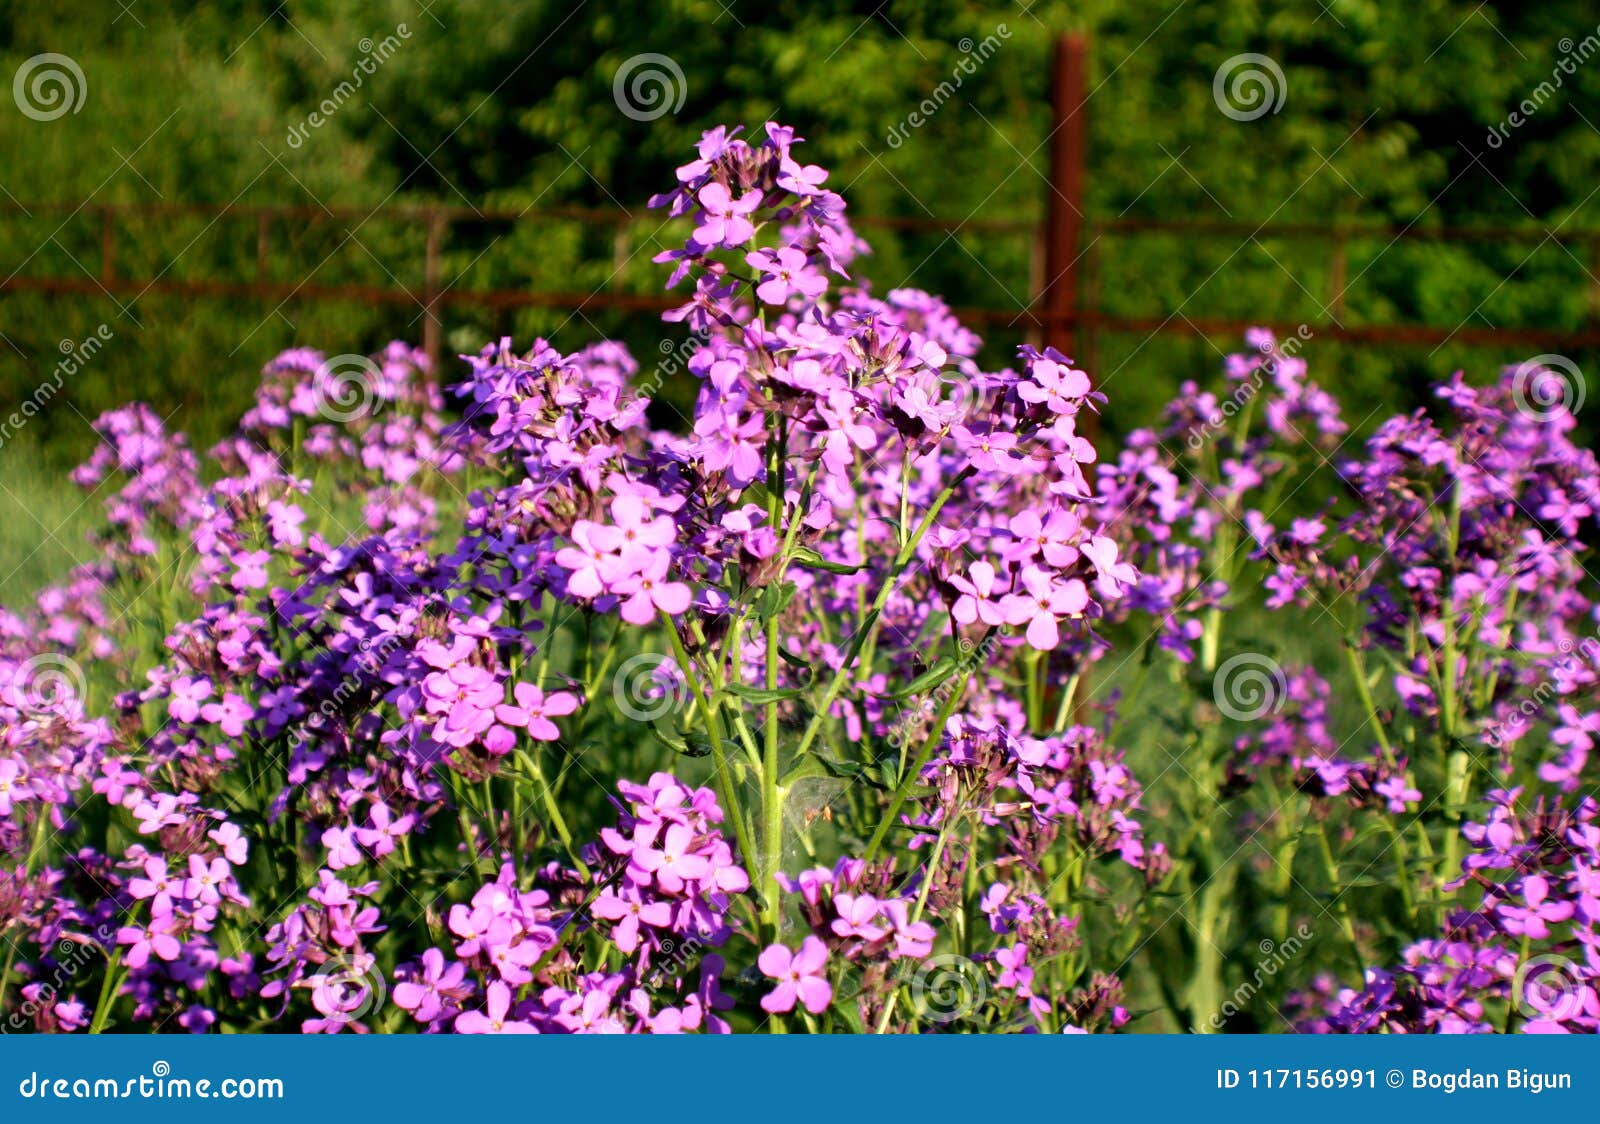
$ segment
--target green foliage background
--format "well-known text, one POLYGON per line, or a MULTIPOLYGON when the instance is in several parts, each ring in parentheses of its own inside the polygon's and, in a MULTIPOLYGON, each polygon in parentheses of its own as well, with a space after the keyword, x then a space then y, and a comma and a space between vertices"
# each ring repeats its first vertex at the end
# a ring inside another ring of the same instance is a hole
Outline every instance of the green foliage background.
MULTIPOLYGON (((1556 226, 1568 233, 1600 225, 1586 214, 1600 161, 1600 62, 1582 63, 1500 148, 1489 147, 1488 130, 1552 76, 1565 50, 1599 31, 1594 7, 1571 0, 1532 5, 1464 0, 1179 3, 1151 0, 1069 2, 604 0, 502 3, 479 0, 238 0, 220 3, 0 2, 0 79, 45 50, 70 55, 84 70, 88 95, 79 113, 38 123, 0 100, 0 276, 99 274, 100 215, 16 208, 39 203, 196 202, 372 208, 400 205, 625 207, 639 218, 621 254, 609 232, 562 221, 460 227, 448 242, 446 280, 457 289, 530 288, 658 292, 663 269, 649 262, 660 220, 641 206, 712 123, 795 123, 859 215, 1039 221, 1045 208, 1051 43, 1063 29, 1091 33, 1089 217, 1370 224, 1556 226), (650 123, 624 117, 611 94, 618 66, 641 51, 670 55, 686 76, 682 108, 650 123), (1211 96, 1217 67, 1243 51, 1270 55, 1286 76, 1281 110, 1252 122, 1225 118, 1211 96), (287 135, 356 68, 364 40, 399 34, 400 47, 328 122, 295 148, 287 135), (958 76, 963 42, 994 36, 1000 47, 898 148, 887 137, 941 83, 958 76)), ((248 400, 259 365, 292 343, 347 353, 422 334, 418 309, 327 302, 90 297, 0 292, 0 401, 7 413, 49 374, 60 345, 108 323, 116 338, 11 445, 40 450, 49 464, 71 464, 91 443, 86 418, 135 396, 152 402, 203 445, 224 431, 248 400)), ((1464 244, 1361 239, 1350 243, 1345 324, 1412 322, 1580 329, 1593 314, 1600 254, 1535 235, 1525 240, 1464 244)), ((1099 240, 1096 297, 1108 312, 1159 318, 1246 317, 1290 326, 1327 321, 1328 246, 1281 238, 1150 234, 1099 240)), ((873 230, 865 272, 881 288, 916 284, 964 306, 1021 306, 1036 285, 1028 235, 966 228, 955 234, 873 230)), ((418 223, 379 212, 367 221, 311 220, 272 230, 269 272, 276 281, 419 285, 424 234, 418 223)), ((1426 381, 1464 366, 1479 379, 1543 349, 1344 345, 1319 337, 1306 350, 1318 378, 1348 399, 1353 420, 1418 404, 1426 381)), ((254 219, 163 218, 119 228, 116 266, 122 275, 251 280, 257 263, 254 219)), ((1184 377, 1205 377, 1234 339, 1102 336, 1086 358, 1111 399, 1111 430, 1142 423, 1184 377)), ((603 333, 625 337, 646 362, 677 333, 646 315, 453 309, 446 343, 460 351, 504 332, 573 349, 603 333)), ((989 330, 991 360, 1004 361, 1021 333, 989 330)))

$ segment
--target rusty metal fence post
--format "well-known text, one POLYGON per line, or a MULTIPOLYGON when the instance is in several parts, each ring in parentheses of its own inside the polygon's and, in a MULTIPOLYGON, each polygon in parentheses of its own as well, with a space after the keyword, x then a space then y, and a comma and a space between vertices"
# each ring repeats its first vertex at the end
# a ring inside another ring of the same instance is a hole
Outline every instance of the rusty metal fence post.
POLYGON ((438 304, 441 293, 440 282, 440 255, 449 220, 448 213, 434 208, 428 213, 423 290, 421 301, 424 311, 423 348, 433 370, 437 371, 442 357, 442 328, 438 313, 438 304))
POLYGON ((1045 343, 1078 358, 1087 340, 1081 306, 1080 259, 1084 214, 1083 196, 1087 117, 1086 70, 1088 38, 1080 33, 1060 36, 1055 47, 1051 97, 1053 125, 1050 141, 1050 169, 1046 227, 1045 282, 1041 295, 1045 343))

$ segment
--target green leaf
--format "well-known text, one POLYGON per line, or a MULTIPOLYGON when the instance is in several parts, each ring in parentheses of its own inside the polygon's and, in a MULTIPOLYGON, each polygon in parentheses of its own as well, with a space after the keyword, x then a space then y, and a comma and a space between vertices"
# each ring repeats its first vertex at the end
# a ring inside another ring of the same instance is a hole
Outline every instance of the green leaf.
POLYGON ((884 785, 874 776, 868 767, 858 763, 839 761, 813 750, 779 782, 786 788, 802 778, 826 776, 856 782, 863 782, 874 788, 887 790, 888 786, 884 785))
POLYGON ((830 573, 848 575, 859 573, 867 568, 867 563, 850 564, 831 561, 824 558, 815 550, 807 547, 800 547, 794 551, 791 557, 794 563, 808 568, 822 570, 830 573))
POLYGON ((777 650, 780 659, 801 674, 803 684, 808 687, 814 682, 817 668, 815 664, 789 651, 781 642, 777 650))
POLYGON ((709 739, 702 735, 691 733, 685 736, 683 748, 679 752, 684 756, 695 758, 708 756, 713 752, 713 746, 709 739))
POLYGON ((677 754, 689 757, 701 757, 709 755, 712 751, 711 743, 705 736, 691 732, 682 732, 660 720, 651 722, 652 728, 658 739, 677 754))
POLYGON ((962 667, 952 656, 946 655, 941 657, 926 671, 898 690, 891 693, 890 698, 900 699, 912 695, 924 693, 940 685, 954 676, 962 667))
POLYGON ((783 582, 763 588, 756 606, 759 619, 764 624, 778 615, 793 599, 799 587, 792 582, 783 582))
POLYGON ((725 691, 747 701, 762 705, 769 703, 787 701, 801 697, 804 693, 804 688, 776 688, 754 687, 741 684, 727 684, 725 691))

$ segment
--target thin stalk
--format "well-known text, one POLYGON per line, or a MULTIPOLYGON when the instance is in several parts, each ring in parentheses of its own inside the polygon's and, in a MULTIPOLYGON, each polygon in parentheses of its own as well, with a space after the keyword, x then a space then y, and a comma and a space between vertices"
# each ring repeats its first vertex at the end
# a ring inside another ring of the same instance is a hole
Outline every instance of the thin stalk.
POLYGON ((970 466, 961 470, 931 505, 914 534, 898 551, 891 569, 851 644, 804 733, 795 754, 802 757, 814 740, 851 671, 856 658, 870 635, 875 635, 880 615, 899 577, 940 511, 957 489, 974 472, 970 466))
POLYGON ((965 682, 960 689, 950 690, 935 717, 934 724, 919 750, 913 763, 900 778, 890 804, 872 836, 864 855, 866 861, 871 862, 876 856, 907 798, 911 789, 942 739, 944 726, 965 692, 965 682))
POLYGON ((579 852, 550 785, 545 776, 535 750, 533 754, 520 749, 516 753, 517 759, 532 775, 540 787, 544 810, 575 867, 586 880, 589 876, 589 871, 579 856, 579 852))
POLYGON ((1042 732, 1043 716, 1043 695, 1040 668, 1045 652, 1030 647, 1024 661, 1026 711, 1029 729, 1042 732))
MULTIPOLYGON (((769 926, 776 934, 779 918, 779 894, 770 890, 781 863, 784 791, 779 784, 779 739, 778 702, 773 698, 765 704, 764 751, 761 770, 762 784, 761 792, 763 841, 761 880, 768 887, 766 917, 769 926)), ((779 525, 782 511, 786 454, 786 430, 781 415, 775 418, 775 432, 769 442, 768 491, 768 525, 775 531, 779 525)), ((779 628, 778 613, 772 612, 765 623, 765 684, 770 692, 778 688, 778 662, 779 628)))
POLYGON ((100 1034, 109 1018, 110 1010, 117 989, 120 985, 120 981, 114 982, 119 974, 124 951, 119 947, 112 956, 108 964, 92 1021, 88 1031, 91 1035, 100 1034))
POLYGON ((1363 662, 1353 637, 1345 640, 1344 647, 1352 678, 1360 701, 1381 747, 1386 765, 1392 770, 1396 767, 1396 761, 1390 741, 1370 691, 1363 662))
POLYGON ((1067 719, 1072 710, 1082 678, 1082 671, 1076 671, 1070 677, 1064 689, 1051 730, 1058 734, 1064 730, 1067 719))
POLYGON ((1349 943, 1357 978, 1361 978, 1367 968, 1355 933, 1349 911, 1347 897, 1343 894, 1338 875, 1338 866, 1327 835, 1325 824, 1319 822, 1314 832, 1331 889, 1335 896, 1337 915, 1343 933, 1349 943))
MULTIPOLYGON (((747 863, 756 861, 758 857, 743 808, 728 765, 720 720, 709 693, 705 688, 675 628, 669 626, 665 631, 670 639, 680 668, 701 707, 728 816, 732 819, 739 848, 747 863)), ((763 901, 776 895, 776 887, 762 887, 763 901)))

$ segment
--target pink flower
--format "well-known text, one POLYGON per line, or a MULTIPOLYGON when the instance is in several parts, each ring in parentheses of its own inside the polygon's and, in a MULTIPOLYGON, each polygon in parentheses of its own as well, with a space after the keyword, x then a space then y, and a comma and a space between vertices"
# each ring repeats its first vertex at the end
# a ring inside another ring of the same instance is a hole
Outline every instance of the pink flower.
POLYGON ((184 884, 184 895, 201 903, 213 905, 221 901, 221 889, 228 882, 232 875, 231 867, 225 859, 218 857, 207 862, 198 855, 189 855, 189 877, 184 884))
POLYGON ((229 583, 238 591, 263 588, 269 583, 266 569, 271 557, 266 551, 245 551, 234 556, 236 571, 229 583))
POLYGON ((208 833, 208 837, 219 846, 223 848, 224 855, 231 864, 238 865, 247 862, 249 846, 248 841, 236 825, 229 823, 225 823, 208 833))
POLYGON ((832 922, 831 928, 836 935, 844 938, 855 937, 870 943, 879 939, 885 935, 885 930, 872 924, 880 913, 880 904, 872 895, 863 894, 839 893, 833 901, 840 916, 832 922))
POLYGON ((1016 474, 1023 465, 1015 451, 1018 443, 1016 435, 1002 430, 985 432, 972 430, 965 426, 957 425, 952 427, 951 434, 958 448, 967 456, 970 466, 979 471, 987 473, 1016 474))
POLYGON ((639 945, 640 925, 644 924, 664 929, 670 926, 672 921, 672 906, 666 901, 644 901, 636 890, 628 890, 625 897, 608 891, 595 900, 592 911, 595 916, 617 922, 611 932, 611 939, 623 953, 631 955, 639 945))
POLYGON ((1122 594, 1124 586, 1139 580, 1139 573, 1132 564, 1117 561, 1118 548, 1115 542, 1106 537, 1095 535, 1082 548, 1082 552, 1094 565, 1097 572, 1096 587, 1105 598, 1116 598, 1122 594))
POLYGON ((322 844, 328 851, 328 867, 333 870, 339 870, 355 865, 361 861, 361 853, 349 830, 340 828, 329 828, 322 833, 322 844))
POLYGON ((470 1011, 462 1013, 455 1021, 454 1028, 457 1033, 468 1034, 484 1034, 535 1033, 535 1028, 527 1023, 508 1018, 511 1006, 511 992, 506 984, 497 980, 488 986, 485 1012, 470 1011))
POLYGON ((253 717, 253 709, 247 701, 233 692, 227 692, 220 703, 209 703, 201 708, 200 715, 205 721, 218 724, 228 737, 239 737, 243 735, 245 723, 253 717))
POLYGON ((696 244, 710 248, 720 246, 735 247, 749 240, 754 234, 754 228, 747 216, 759 206, 761 199, 760 191, 751 191, 734 201, 727 187, 719 182, 712 182, 700 190, 698 199, 705 212, 694 234, 696 244))
POLYGON ((155 909, 149 923, 144 926, 124 926, 117 931, 117 943, 130 946, 123 962, 131 969, 142 968, 149 960, 152 954, 163 961, 170 962, 176 960, 181 952, 181 943, 167 930, 174 918, 170 913, 155 909))
POLYGON ((569 692, 556 692, 548 696, 537 686, 519 681, 513 686, 514 704, 500 704, 495 709, 495 717, 507 726, 525 727, 530 737, 542 741, 553 741, 559 739, 560 731, 551 718, 572 714, 580 707, 577 696, 569 692))
POLYGON ((677 616, 687 611, 692 601, 692 595, 688 584, 666 581, 671 558, 665 551, 654 553, 638 572, 620 580, 615 584, 615 592, 625 598, 619 613, 623 620, 636 625, 647 625, 653 621, 657 610, 669 616, 677 616))
MULTIPOLYGON (((1008 529, 1018 542, 1005 554, 1007 558, 1013 560, 1026 560, 1040 554, 1050 567, 1063 568, 1071 566, 1078 559, 1079 549, 1075 542, 1080 528, 1080 520, 1073 513, 1057 508, 1048 512, 1045 519, 1035 510, 1030 508, 1011 517, 1008 529)), ((1115 555, 1115 545, 1103 540, 1110 545, 1113 559, 1115 555)))
POLYGON ((175 721, 193 723, 201 716, 200 702, 212 694, 212 685, 209 679, 202 677, 193 677, 183 676, 173 681, 170 688, 171 692, 168 704, 168 712, 175 721))
POLYGON ((624 494, 615 498, 610 506, 617 540, 616 550, 625 564, 634 558, 656 553, 658 549, 671 546, 676 540, 676 527, 668 515, 655 515, 643 499, 636 495, 624 494))
POLYGON ((636 847, 632 856, 633 863, 642 870, 653 875, 662 889, 670 893, 681 890, 685 881, 703 878, 710 872, 711 866, 708 858, 693 852, 693 830, 685 824, 673 824, 667 828, 659 849, 649 846, 636 847))
POLYGON ((355 829, 353 833, 357 841, 371 850, 376 857, 383 858, 395 850, 395 840, 402 838, 409 833, 415 822, 415 816, 408 812, 395 819, 388 805, 376 802, 370 811, 372 827, 355 829))
POLYGON ((784 247, 775 251, 759 250, 746 254, 746 263, 764 274, 764 280, 757 287, 756 294, 763 302, 774 305, 784 305, 795 292, 812 301, 825 292, 828 286, 826 279, 810 268, 808 258, 804 251, 794 247, 784 247))
POLYGON ((798 1001, 812 1014, 818 1014, 827 1009, 832 1000, 832 988, 824 973, 827 957, 827 946, 815 936, 807 935, 798 952, 793 952, 784 944, 774 944, 763 950, 758 959, 758 967, 764 975, 777 981, 775 989, 760 1000, 761 1007, 769 1013, 776 1014, 792 1011, 798 1001))
POLYGON ((603 593, 617 570, 617 558, 612 552, 621 541, 616 528, 581 520, 574 525, 571 536, 575 545, 557 551, 554 558, 557 564, 570 571, 567 588, 573 596, 591 600, 603 593))
POLYGON ((158 856, 150 856, 144 863, 144 877, 133 877, 128 884, 129 893, 137 900, 154 898, 153 911, 157 913, 170 912, 173 886, 166 859, 158 856))
POLYGON ((989 626, 996 626, 1004 622, 1005 617, 998 602, 994 599, 996 572, 993 565, 985 561, 974 562, 970 569, 970 579, 954 573, 949 578, 949 583, 961 593, 952 607, 951 615, 960 624, 967 625, 977 621, 989 626))
POLYGON ((1042 358, 1034 361, 1030 370, 1031 382, 1018 383, 1017 396, 1030 403, 1045 403, 1053 413, 1075 413, 1090 390, 1090 381, 1084 372, 1049 359, 1042 358))
POLYGON ((1089 602, 1087 590, 1082 581, 1075 578, 1062 582, 1049 573, 1035 566, 1024 568, 1020 578, 1024 592, 1009 595, 1003 599, 1001 607, 1007 623, 1013 626, 1027 624, 1027 641, 1035 649, 1049 651, 1059 644, 1058 619, 1082 615, 1089 602))
POLYGON ((15 802, 29 796, 31 790, 22 776, 22 768, 14 759, 0 759, 0 817, 9 817, 15 802))

